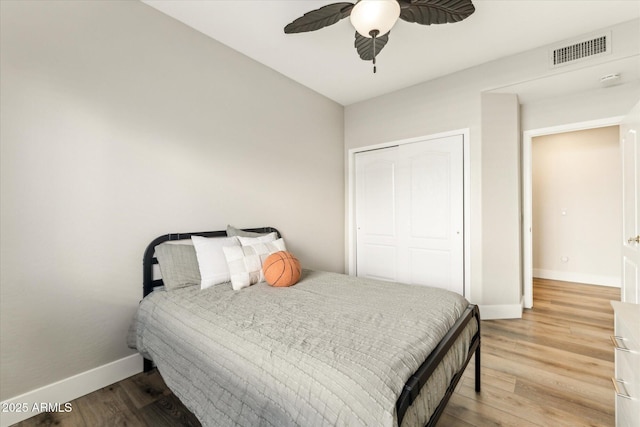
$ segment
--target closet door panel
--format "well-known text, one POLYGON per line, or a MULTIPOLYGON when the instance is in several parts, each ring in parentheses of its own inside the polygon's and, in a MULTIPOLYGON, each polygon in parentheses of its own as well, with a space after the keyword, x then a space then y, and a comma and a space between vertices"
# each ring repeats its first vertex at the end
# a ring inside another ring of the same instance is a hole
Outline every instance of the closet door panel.
POLYGON ((398 196, 400 202, 399 216, 406 219, 400 223, 399 235, 400 245, 406 252, 406 260, 400 273, 406 282, 443 288, 464 294, 464 277, 463 190, 463 143, 461 135, 406 144, 399 148, 400 166, 398 196))
POLYGON ((421 285, 432 286, 439 284, 443 287, 451 282, 451 270, 448 268, 451 264, 450 253, 447 251, 419 249, 414 248, 409 251, 411 263, 411 270, 410 283, 421 285))
POLYGON ((397 146, 387 149, 361 153, 356 154, 356 215, 357 237, 357 275, 386 280, 397 280, 397 246, 396 207, 397 203, 395 179, 397 166, 397 146))
POLYGON ((408 143, 393 147, 356 154, 356 265, 357 275, 444 288, 463 294, 464 283, 463 182, 463 146, 462 135, 408 143))
POLYGON ((422 153, 409 160, 410 175, 409 194, 409 201, 410 229, 408 230, 410 238, 439 240, 448 239, 447 231, 449 227, 451 213, 449 200, 450 196, 450 155, 446 153, 422 153))

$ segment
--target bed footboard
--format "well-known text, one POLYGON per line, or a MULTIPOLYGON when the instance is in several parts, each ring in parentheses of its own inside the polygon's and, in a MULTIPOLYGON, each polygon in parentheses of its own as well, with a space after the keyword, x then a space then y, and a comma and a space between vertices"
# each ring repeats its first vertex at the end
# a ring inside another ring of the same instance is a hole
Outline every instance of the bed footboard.
POLYGON ((455 389, 471 358, 475 353, 475 390, 479 393, 481 384, 480 351, 480 314, 477 305, 469 305, 463 314, 419 368, 408 380, 396 404, 396 410, 398 421, 400 427, 407 410, 418 396, 422 388, 460 334, 470 321, 476 321, 478 326, 477 331, 470 344, 466 359, 462 367, 453 377, 444 396, 430 418, 427 426, 435 426, 455 389))

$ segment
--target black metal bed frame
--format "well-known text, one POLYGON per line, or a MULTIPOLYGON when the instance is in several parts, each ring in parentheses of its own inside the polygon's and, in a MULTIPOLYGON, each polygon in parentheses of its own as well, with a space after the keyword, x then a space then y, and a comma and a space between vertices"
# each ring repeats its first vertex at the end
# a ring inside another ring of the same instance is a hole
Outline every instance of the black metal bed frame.
MULTIPOLYGON (((427 427, 435 426, 446 406, 473 355, 475 354, 475 391, 479 393, 481 386, 480 314, 478 306, 470 304, 436 347, 418 369, 407 381, 396 403, 396 410, 398 421, 400 427, 407 410, 418 396, 422 388, 469 322, 477 321, 477 332, 473 337, 469 347, 466 359, 462 367, 452 378, 445 394, 427 423, 427 427)), ((226 231, 210 231, 206 232, 176 233, 159 236, 148 245, 144 253, 143 262, 143 297, 147 296, 157 287, 163 285, 162 279, 154 279, 153 268, 158 262, 154 255, 156 246, 167 241, 171 241, 189 239, 193 236, 214 237, 227 237, 226 231)), ((262 233, 276 232, 280 238, 280 233, 277 229, 270 227, 243 229, 243 231, 262 233)), ((144 358, 144 371, 147 372, 153 369, 153 361, 144 358)))
MULTIPOLYGON (((168 234, 160 236, 153 240, 147 247, 144 253, 143 260, 143 298, 152 292, 154 288, 164 285, 162 279, 153 280, 153 266, 159 263, 154 256, 155 252, 155 247, 163 242, 189 239, 193 236, 212 237, 227 237, 226 231, 210 231, 208 232, 200 232, 180 233, 168 234)), ((270 227, 246 229, 242 231, 261 233, 269 233, 276 232, 278 237, 282 237, 280 233, 277 229, 270 227)))

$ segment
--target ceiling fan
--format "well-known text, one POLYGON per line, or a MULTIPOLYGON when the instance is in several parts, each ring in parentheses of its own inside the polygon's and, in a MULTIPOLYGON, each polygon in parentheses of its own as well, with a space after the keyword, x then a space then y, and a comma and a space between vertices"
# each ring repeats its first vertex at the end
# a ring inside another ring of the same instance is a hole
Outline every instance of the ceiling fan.
POLYGON ((405 21, 425 25, 459 22, 471 15, 475 10, 471 0, 359 0, 355 3, 343 2, 330 4, 309 12, 285 26, 284 30, 285 34, 315 31, 333 24, 349 16, 352 24, 356 30, 354 45, 361 59, 366 61, 372 60, 374 74, 376 70, 376 57, 387 43, 389 38, 389 32, 399 18, 405 21))

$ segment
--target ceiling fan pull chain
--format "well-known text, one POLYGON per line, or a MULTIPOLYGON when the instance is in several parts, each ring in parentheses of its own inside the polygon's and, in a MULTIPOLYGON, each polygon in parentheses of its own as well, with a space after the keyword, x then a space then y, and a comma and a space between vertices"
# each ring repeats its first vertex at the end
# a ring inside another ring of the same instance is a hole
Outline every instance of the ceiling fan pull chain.
POLYGON ((376 60, 375 47, 376 39, 374 35, 373 42, 373 72, 375 75, 376 71, 376 60))
POLYGON ((373 73, 376 73, 376 38, 380 31, 376 30, 371 30, 369 34, 371 35, 373 40, 372 44, 373 54, 373 61, 372 59, 373 65, 373 73))

